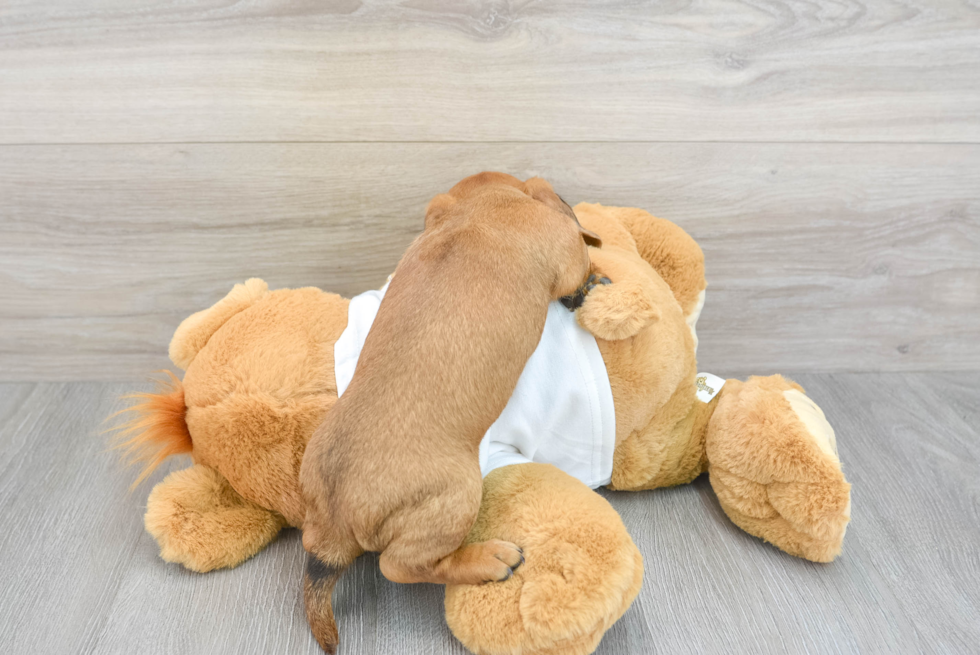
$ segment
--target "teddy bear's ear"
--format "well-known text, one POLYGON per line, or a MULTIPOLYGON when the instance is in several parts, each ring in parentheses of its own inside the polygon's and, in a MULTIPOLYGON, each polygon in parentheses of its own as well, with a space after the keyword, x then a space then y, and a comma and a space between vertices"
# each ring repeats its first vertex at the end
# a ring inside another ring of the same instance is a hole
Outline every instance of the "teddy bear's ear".
POLYGON ((425 229, 428 230, 437 226, 456 202, 455 198, 448 194, 438 194, 429 203, 426 211, 425 222, 425 229))

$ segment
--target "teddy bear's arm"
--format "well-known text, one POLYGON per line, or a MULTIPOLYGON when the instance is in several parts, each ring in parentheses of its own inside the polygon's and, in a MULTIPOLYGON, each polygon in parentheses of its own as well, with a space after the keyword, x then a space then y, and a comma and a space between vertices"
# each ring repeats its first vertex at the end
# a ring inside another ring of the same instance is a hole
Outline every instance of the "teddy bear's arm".
POLYGON ((189 468, 173 472, 153 488, 149 496, 144 521, 147 530, 159 544, 161 558, 168 562, 179 563, 194 571, 205 572, 219 568, 232 568, 255 554, 267 545, 287 523, 282 516, 241 497, 221 474, 209 467, 196 464, 189 468))
POLYGON ((573 209, 585 226, 599 233, 605 243, 637 252, 639 256, 651 266, 668 285, 686 317, 696 316, 704 299, 705 279, 704 256, 696 241, 679 226, 667 220, 655 217, 640 208, 610 206, 588 203, 580 203, 573 209))
MULTIPOLYGON (((626 339, 633 336, 646 326, 660 318, 658 302, 666 294, 659 294, 649 268, 635 253, 615 246, 604 246, 602 250, 590 249, 593 270, 599 275, 609 279, 612 283, 599 285, 590 291, 577 315, 578 323, 595 336, 610 341, 626 339)), ((668 291, 665 297, 672 302, 668 291)))
POLYGON ((655 269, 672 290, 686 317, 701 310, 699 305, 703 303, 706 284, 703 252, 697 243, 685 230, 668 220, 655 217, 643 210, 634 208, 609 208, 617 210, 615 215, 629 231, 635 242, 638 254, 655 269))

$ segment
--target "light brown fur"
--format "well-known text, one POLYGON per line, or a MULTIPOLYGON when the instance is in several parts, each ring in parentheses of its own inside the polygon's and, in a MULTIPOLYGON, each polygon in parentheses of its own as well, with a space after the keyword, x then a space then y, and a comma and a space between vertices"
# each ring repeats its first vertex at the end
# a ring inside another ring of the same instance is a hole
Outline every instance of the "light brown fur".
POLYGON ((678 227, 660 219, 641 220, 645 212, 629 208, 610 208, 582 203, 574 208, 583 225, 602 236, 605 247, 593 255, 593 270, 612 279, 613 284, 594 289, 579 312, 579 322, 595 334, 608 371, 616 407, 617 439, 611 488, 641 490, 688 483, 707 470, 725 513, 741 528, 797 556, 828 563, 839 554, 850 513, 850 485, 845 481, 839 460, 824 453, 782 393, 800 386, 779 376, 753 377, 746 382, 730 379, 710 404, 696 400, 694 379, 697 369, 694 337, 686 321, 704 287, 703 256, 696 243, 678 227), (615 301, 614 295, 641 294, 646 299, 615 301), (648 305, 658 307, 656 318, 649 318, 648 305), (650 258, 637 262, 639 252, 650 258))
POLYGON ((413 242, 399 263, 361 352, 352 382, 308 443, 299 476, 307 506, 303 527, 305 548, 318 562, 308 565, 306 585, 307 616, 322 647, 329 653, 337 646, 329 593, 340 572, 365 550, 381 551, 380 568, 390 581, 407 583, 475 584, 506 579, 523 559, 521 549, 513 543, 494 539, 462 546, 479 512, 482 482, 478 456, 479 442, 506 405, 528 358, 539 341, 550 302, 575 290, 589 275, 589 256, 584 231, 545 181, 535 178, 526 182, 502 174, 484 173, 461 181, 446 195, 436 197, 427 212, 425 231, 413 242))
POLYGON ((533 653, 537 655, 573 655, 593 652, 606 630, 625 612, 641 588, 644 562, 617 513, 606 500, 554 466, 532 463, 500 468, 487 475, 479 517, 468 538, 470 542, 493 537, 521 541, 528 558, 511 579, 496 585, 452 585, 447 587, 445 601, 447 621, 456 636, 474 652, 487 655, 501 653, 533 653))
POLYGON ((147 501, 147 512, 144 519, 146 530, 160 543, 161 555, 165 560, 180 563, 194 571, 203 572, 217 568, 232 567, 264 548, 287 523, 280 513, 270 511, 239 495, 222 475, 211 468, 197 464, 186 469, 175 471, 153 489, 147 501))
MULTIPOLYGON (((677 226, 638 209, 581 204, 574 209, 581 223, 603 237, 603 249, 592 251, 592 266, 614 282, 594 289, 578 313, 579 322, 595 332, 612 387, 617 425, 612 486, 621 489, 643 489, 685 483, 707 470, 724 512, 740 527, 790 553, 816 561, 828 561, 839 555, 850 511, 849 488, 837 459, 823 451, 784 395, 798 386, 778 376, 730 381, 708 405, 695 399, 695 340, 688 325, 705 285, 703 256, 696 242, 677 226)), ((170 347, 176 362, 187 368, 183 383, 187 424, 196 464, 186 476, 173 474, 156 486, 148 501, 146 525, 161 546, 161 557, 200 571, 238 564, 266 544, 277 520, 300 528, 306 509, 299 487, 299 466, 308 439, 336 401, 332 348, 347 324, 347 300, 315 289, 267 291, 262 281, 250 281, 224 301, 184 322, 170 347)), ((604 632, 629 605, 639 588, 640 555, 611 507, 587 487, 548 466, 525 464, 498 469, 485 479, 479 516, 467 541, 498 539, 520 544, 528 560, 506 582, 489 585, 449 585, 446 591, 446 620, 467 648, 478 653, 529 655, 590 653, 604 632)), ((177 443, 185 443, 180 425, 168 422, 172 412, 155 421, 177 443)))

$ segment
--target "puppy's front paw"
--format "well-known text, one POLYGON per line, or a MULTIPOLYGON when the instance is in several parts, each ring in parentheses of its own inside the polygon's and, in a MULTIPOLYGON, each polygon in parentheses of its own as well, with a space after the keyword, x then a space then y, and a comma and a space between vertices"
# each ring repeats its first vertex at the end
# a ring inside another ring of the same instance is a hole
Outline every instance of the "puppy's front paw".
POLYGON ((648 293, 639 285, 630 281, 621 281, 595 287, 586 297, 582 306, 577 313, 577 318, 580 325, 594 335, 605 340, 622 340, 633 336, 650 323, 660 319, 658 308, 653 304, 648 293))

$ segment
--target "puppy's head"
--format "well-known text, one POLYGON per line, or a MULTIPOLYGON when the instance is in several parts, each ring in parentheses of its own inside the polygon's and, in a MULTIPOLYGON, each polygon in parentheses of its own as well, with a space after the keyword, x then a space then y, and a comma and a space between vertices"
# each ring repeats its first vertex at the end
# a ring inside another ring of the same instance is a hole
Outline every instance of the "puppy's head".
POLYGON ((551 295, 555 298, 571 294, 581 285, 589 273, 590 265, 588 246, 602 247, 599 236, 581 226, 571 207, 558 196, 547 181, 537 177, 522 181, 510 175, 494 172, 484 172, 466 178, 457 184, 446 194, 436 195, 428 205, 425 222, 426 231, 435 230, 448 223, 484 224, 500 231, 502 240, 515 245, 512 254, 532 258, 540 263, 544 273, 552 282, 551 295))

